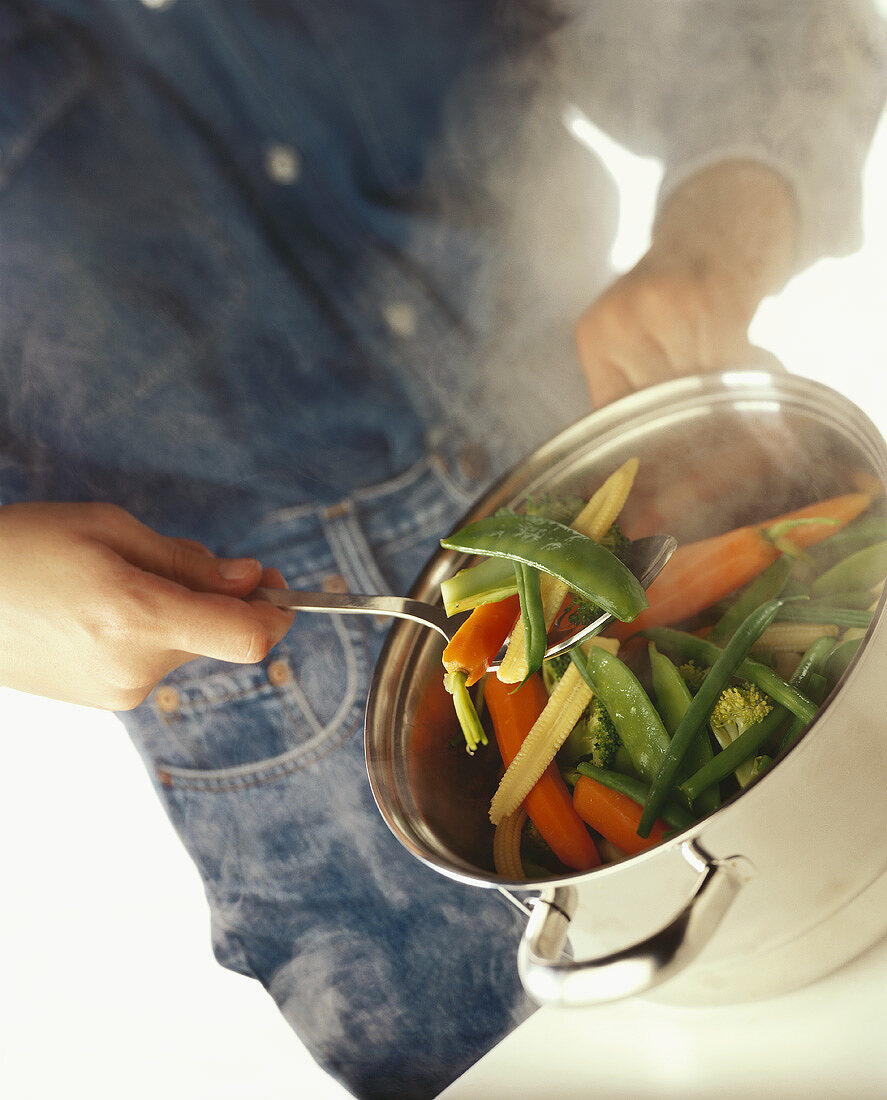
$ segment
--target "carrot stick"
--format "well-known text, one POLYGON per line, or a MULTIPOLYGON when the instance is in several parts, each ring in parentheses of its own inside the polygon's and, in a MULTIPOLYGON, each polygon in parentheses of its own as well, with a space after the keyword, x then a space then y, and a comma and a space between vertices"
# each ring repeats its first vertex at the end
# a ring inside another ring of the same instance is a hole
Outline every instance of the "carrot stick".
POLYGON ((801 548, 806 548, 835 533, 860 515, 873 500, 873 495, 862 492, 854 492, 808 505, 789 513, 774 518, 759 526, 766 528, 785 521, 822 517, 833 522, 818 524, 806 523, 787 532, 785 537, 801 548))
MULTIPOLYGON (((577 870, 586 870, 598 866, 601 861, 593 840, 573 807, 569 790, 552 762, 523 802, 527 814, 557 857, 566 865, 577 870)), ((486 680, 484 697, 491 717, 497 742, 506 767, 511 763, 548 701, 548 696, 540 675, 536 672, 517 690, 492 675, 486 680)))
POLYGON ((573 794, 573 807, 584 821, 627 855, 635 855, 657 844, 662 840, 667 827, 661 820, 657 820, 646 838, 636 835, 643 808, 628 796, 609 788, 589 777, 582 775, 576 783, 573 794))
POLYGON ((520 612, 519 598, 515 594, 500 601, 480 605, 474 609, 445 648, 443 655, 443 665, 448 672, 466 671, 467 675, 466 683, 469 687, 481 678, 498 653, 512 629, 520 612))
POLYGON ((611 636, 623 639, 644 628, 680 622, 706 609, 752 580, 778 556, 780 550, 763 535, 765 530, 778 523, 820 517, 831 522, 820 524, 807 523, 790 530, 783 537, 800 547, 807 547, 835 532, 862 513, 871 501, 871 496, 864 493, 852 493, 815 503, 758 524, 741 527, 713 537, 679 546, 661 573, 647 590, 649 605, 632 623, 614 623, 608 631, 611 636))

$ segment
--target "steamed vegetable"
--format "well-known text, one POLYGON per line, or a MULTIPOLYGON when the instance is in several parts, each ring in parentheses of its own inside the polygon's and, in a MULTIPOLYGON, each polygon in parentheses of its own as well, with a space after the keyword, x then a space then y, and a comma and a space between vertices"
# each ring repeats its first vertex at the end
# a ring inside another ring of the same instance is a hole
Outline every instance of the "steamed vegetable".
POLYGON ((638 829, 640 836, 648 836, 662 805, 672 790, 678 769, 686 752, 722 690, 744 660, 752 644, 772 620, 781 604, 780 600, 772 600, 752 612, 735 632, 711 668, 675 733, 651 786, 650 795, 645 806, 638 829))
MULTIPOLYGON (((614 536, 614 525, 633 485, 639 462, 634 457, 626 462, 607 478, 571 523, 573 529, 615 555, 624 540, 617 529, 614 536)), ((569 595, 575 607, 570 617, 574 619, 578 613, 583 617, 587 614, 589 623, 604 610, 610 610, 603 601, 573 587, 572 593, 565 578, 550 575, 544 577, 541 587, 543 610, 546 632, 551 626, 569 595), (577 603, 581 605, 581 612, 576 607, 577 603)), ((506 682, 521 682, 529 672, 526 656, 527 650, 522 624, 515 629, 498 674, 500 679, 506 682)), ((646 607, 646 595, 643 600, 646 607)))
MULTIPOLYGON (((525 796, 524 805, 528 815, 559 860, 566 865, 577 870, 587 870, 600 864, 600 857, 591 836, 574 810, 570 793, 554 764, 550 764, 525 796)), ((508 764, 516 757, 524 741, 546 706, 549 698, 539 673, 533 675, 516 691, 493 676, 489 680, 485 696, 503 761, 508 764)))
POLYGON ((638 630, 682 621, 712 606, 755 578, 778 558, 780 551, 774 541, 767 537, 768 530, 782 531, 777 537, 798 548, 805 548, 835 532, 836 528, 858 517, 872 501, 868 493, 852 493, 817 503, 773 519, 763 524, 744 526, 704 540, 679 546, 666 566, 648 589, 649 608, 630 624, 611 630, 612 635, 623 638, 638 630), (804 522, 815 518, 822 522, 804 522))
POLYGON ((448 678, 470 753, 484 746, 484 725, 493 727, 505 770, 490 805, 495 868, 505 879, 546 876, 546 844, 556 862, 548 868, 586 870, 607 859, 642 852, 667 837, 669 829, 685 829, 768 771, 805 730, 852 660, 882 596, 887 564, 887 519, 860 514, 875 497, 875 489, 834 497, 774 518, 680 547, 646 597, 625 581, 618 516, 638 469, 633 459, 608 478, 587 505, 548 496, 526 503, 523 516, 508 510, 457 533, 443 544, 488 557, 446 582, 454 604, 476 608, 445 654, 448 678), (602 609, 629 620, 612 624, 607 634, 555 658, 543 658, 550 624, 558 617, 580 623, 598 617, 602 609), (479 720, 468 688, 480 679, 490 719, 479 720), (497 674, 485 672, 508 635, 507 654, 497 674))

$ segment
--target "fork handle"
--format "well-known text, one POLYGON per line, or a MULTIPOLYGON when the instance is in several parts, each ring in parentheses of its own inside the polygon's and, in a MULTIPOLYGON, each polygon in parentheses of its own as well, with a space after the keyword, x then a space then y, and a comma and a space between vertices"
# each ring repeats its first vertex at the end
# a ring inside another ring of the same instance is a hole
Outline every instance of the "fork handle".
POLYGON ((315 592, 259 587, 251 593, 250 598, 259 598, 283 610, 324 613, 380 615, 406 619, 431 627, 443 636, 447 641, 451 640, 456 625, 449 621, 444 609, 413 599, 383 595, 315 592))

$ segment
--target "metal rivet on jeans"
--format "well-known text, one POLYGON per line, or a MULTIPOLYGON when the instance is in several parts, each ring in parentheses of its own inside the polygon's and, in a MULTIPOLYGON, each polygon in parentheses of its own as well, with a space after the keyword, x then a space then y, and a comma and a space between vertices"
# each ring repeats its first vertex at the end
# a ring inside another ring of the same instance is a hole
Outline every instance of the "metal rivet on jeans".
POLYGON ((340 574, 331 574, 323 578, 322 585, 322 591, 329 593, 344 593, 348 592, 348 584, 344 576, 340 574))
POLYGON ((171 713, 175 711, 179 708, 181 701, 180 694, 175 688, 168 686, 159 686, 155 692, 155 703, 160 710, 166 713, 171 713))
POLYGON ((274 685, 281 685, 292 679, 292 673, 289 665, 285 660, 279 659, 275 659, 267 666, 267 673, 269 681, 274 685))
POLYGON ((265 156, 265 170, 271 180, 279 184, 291 184, 297 181, 301 174, 301 159, 296 149, 291 146, 283 144, 273 144, 267 150, 265 156))
POLYGON ((146 7, 153 10, 163 10, 171 7, 176 0, 141 0, 142 4, 146 7))
POLYGON ((352 503, 347 499, 326 507, 324 511, 324 518, 329 521, 341 518, 349 514, 352 510, 352 503))
POLYGON ((412 305, 406 302, 395 301, 387 303, 382 307, 382 314, 389 329, 395 335, 402 338, 412 337, 416 333, 418 326, 418 318, 416 310, 412 305))

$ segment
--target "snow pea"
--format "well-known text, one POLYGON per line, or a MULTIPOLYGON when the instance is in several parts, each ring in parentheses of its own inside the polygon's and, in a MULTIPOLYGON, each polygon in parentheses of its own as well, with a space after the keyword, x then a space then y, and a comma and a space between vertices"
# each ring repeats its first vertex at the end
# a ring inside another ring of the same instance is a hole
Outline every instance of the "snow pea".
POLYGON ((887 540, 887 517, 881 516, 864 515, 834 534, 808 549, 809 554, 823 570, 831 567, 844 558, 874 543, 887 540))
POLYGON ((650 782, 657 773, 668 748, 669 737, 660 717, 640 683, 631 671, 620 659, 601 647, 593 646, 586 656, 578 646, 570 651, 570 656, 583 678, 606 709, 640 777, 650 782))
POLYGON ((887 541, 881 541, 866 547, 844 558, 814 580, 811 585, 811 591, 814 596, 830 595, 845 590, 855 590, 872 587, 883 579, 887 573, 887 541))
MULTIPOLYGON (((669 734, 673 736, 692 701, 693 697, 679 671, 667 656, 659 652, 651 642, 648 648, 657 706, 669 734)), ((713 749, 704 723, 686 753, 682 770, 684 776, 691 775, 713 758, 713 749)), ((711 812, 720 805, 720 795, 717 786, 703 792, 696 809, 704 813, 711 812)))
POLYGON ((543 517, 503 513, 475 522, 441 541, 442 547, 468 553, 507 558, 532 566, 560 579, 573 589, 621 621, 631 621, 649 605, 642 585, 626 566, 604 547, 569 527, 543 517))

